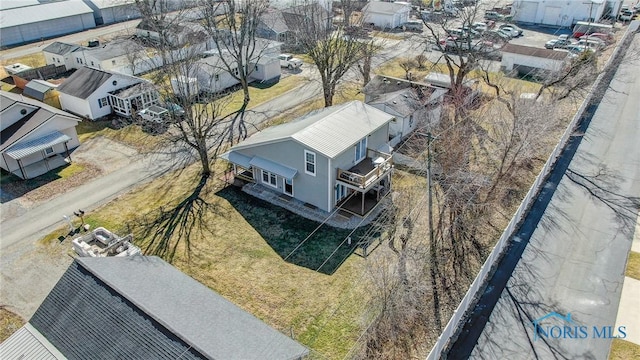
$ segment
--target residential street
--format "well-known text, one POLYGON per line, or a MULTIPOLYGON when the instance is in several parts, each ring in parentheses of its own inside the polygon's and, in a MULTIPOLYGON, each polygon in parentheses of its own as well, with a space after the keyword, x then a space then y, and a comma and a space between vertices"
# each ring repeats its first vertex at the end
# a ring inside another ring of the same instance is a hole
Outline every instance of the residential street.
MULTIPOLYGON (((538 222, 526 220, 515 238, 513 248, 528 243, 512 274, 499 266, 493 278, 508 277, 506 287, 492 280, 449 355, 453 359, 552 359, 607 359, 613 337, 625 337, 625 328, 615 327, 622 289, 626 260, 632 245, 638 209, 631 204, 630 198, 640 194, 640 148, 637 143, 640 136, 640 81, 637 54, 640 49, 640 37, 636 34, 623 62, 618 69, 603 99, 596 108, 589 126, 572 159, 560 159, 558 167, 566 166, 566 171, 560 170, 558 178, 552 175, 544 190, 552 196, 545 211, 545 194, 539 198, 532 212, 543 211, 538 222), (497 304, 489 300, 498 295, 497 304), (525 236, 532 231, 530 239, 525 236)), ((633 329, 640 321, 636 308, 632 310, 633 316, 618 320, 618 325, 633 329)))

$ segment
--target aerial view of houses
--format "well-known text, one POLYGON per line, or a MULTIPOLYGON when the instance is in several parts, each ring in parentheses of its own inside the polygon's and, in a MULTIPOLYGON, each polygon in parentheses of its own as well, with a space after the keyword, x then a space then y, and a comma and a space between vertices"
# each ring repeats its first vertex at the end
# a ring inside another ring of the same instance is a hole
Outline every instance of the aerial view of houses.
POLYGON ((640 2, 634 0, 582 1, 486 0, 336 1, 314 0, 5 0, 0 7, 0 359, 558 359, 640 359, 640 135, 640 2))

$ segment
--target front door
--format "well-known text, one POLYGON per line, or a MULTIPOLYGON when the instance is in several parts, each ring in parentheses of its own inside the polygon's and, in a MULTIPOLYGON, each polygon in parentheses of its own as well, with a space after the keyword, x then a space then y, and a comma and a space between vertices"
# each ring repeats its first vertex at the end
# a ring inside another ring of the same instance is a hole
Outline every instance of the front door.
POLYGON ((293 188, 292 179, 285 179, 284 193, 288 195, 293 196, 293 188))

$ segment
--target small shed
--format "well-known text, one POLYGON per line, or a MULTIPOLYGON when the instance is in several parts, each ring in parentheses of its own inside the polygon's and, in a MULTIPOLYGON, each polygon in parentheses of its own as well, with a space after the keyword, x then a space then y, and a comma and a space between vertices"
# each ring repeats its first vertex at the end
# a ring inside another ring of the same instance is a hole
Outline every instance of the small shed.
POLYGON ((399 27, 404 23, 408 22, 411 9, 411 7, 405 4, 397 3, 392 3, 380 1, 371 1, 363 8, 362 12, 364 16, 364 23, 370 24, 385 29, 391 29, 399 27))
POLYGON ((23 95, 27 96, 34 99, 41 101, 45 103, 49 103, 45 100, 55 97, 58 97, 54 94, 53 90, 57 88, 57 85, 48 82, 43 80, 34 79, 28 82, 25 86, 23 91, 23 95))

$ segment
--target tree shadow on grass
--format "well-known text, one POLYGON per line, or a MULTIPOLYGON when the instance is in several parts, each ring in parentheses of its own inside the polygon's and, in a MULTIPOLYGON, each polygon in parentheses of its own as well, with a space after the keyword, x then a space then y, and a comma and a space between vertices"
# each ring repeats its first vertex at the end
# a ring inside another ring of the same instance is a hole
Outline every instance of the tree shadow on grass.
POLYGON ((161 207, 150 214, 143 216, 139 223, 142 238, 147 239, 143 245, 145 255, 156 255, 171 263, 182 241, 187 257, 191 257, 191 242, 193 231, 201 232, 208 231, 206 220, 206 213, 216 210, 215 205, 209 203, 202 198, 201 194, 210 176, 206 174, 201 176, 200 180, 191 194, 174 206, 169 208, 161 207))
POLYGON ((229 186, 217 192, 217 195, 227 200, 278 254, 282 258, 291 263, 300 266, 329 275, 333 274, 354 251, 360 238, 367 233, 369 226, 360 227, 350 235, 352 230, 334 228, 324 224, 314 233, 319 223, 297 215, 285 209, 249 195, 237 188, 229 186), (349 235, 352 240, 350 245, 346 239, 349 235))

